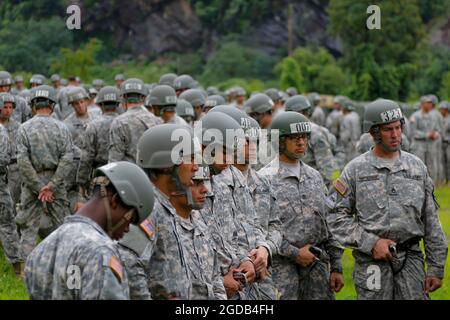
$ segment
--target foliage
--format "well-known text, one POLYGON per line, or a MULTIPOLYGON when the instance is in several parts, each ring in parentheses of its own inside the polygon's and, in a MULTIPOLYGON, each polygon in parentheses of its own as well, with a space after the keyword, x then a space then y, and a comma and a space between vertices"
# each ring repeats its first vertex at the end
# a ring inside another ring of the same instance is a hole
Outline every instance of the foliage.
POLYGON ((59 47, 72 47, 72 35, 69 30, 65 27, 65 23, 61 19, 55 18, 51 18, 46 20, 36 20, 32 19, 27 21, 21 19, 8 22, 4 27, 0 28, 0 55, 3 67, 12 72, 19 70, 26 70, 35 73, 47 74, 52 60, 59 55, 59 47))
MULTIPOLYGON (((350 80, 348 75, 339 67, 335 59, 325 48, 319 47, 305 47, 303 48, 297 48, 292 54, 290 58, 295 62, 299 69, 302 84, 298 89, 301 91, 310 92, 315 91, 323 93, 334 94, 342 93, 345 89, 350 80)), ((275 72, 281 77, 283 77, 283 71, 292 77, 295 69, 289 70, 289 67, 284 66, 286 60, 283 60, 275 66, 275 72)), ((281 80, 281 87, 284 88, 283 80, 281 80)))
POLYGON ((421 42, 424 38, 425 28, 421 18, 417 1, 404 0, 394 1, 384 1, 378 4, 381 10, 381 30, 369 30, 366 26, 366 20, 369 16, 366 12, 367 7, 372 4, 371 0, 356 1, 346 0, 331 0, 328 10, 330 17, 330 33, 340 37, 344 46, 344 56, 341 63, 354 77, 350 91, 353 98, 362 100, 373 99, 381 96, 393 99, 405 99, 412 85, 411 81, 416 71, 415 65, 421 52, 421 42))
POLYGON ((203 72, 200 78, 205 85, 208 85, 225 81, 231 78, 258 78, 263 80, 273 76, 272 72, 274 63, 273 59, 265 54, 253 49, 243 46, 236 42, 232 41, 233 42, 227 42, 222 44, 217 51, 209 60, 206 64, 203 72))
POLYGON ((303 78, 302 73, 298 64, 294 58, 290 57, 286 57, 282 62, 282 67, 280 77, 280 86, 282 90, 286 90, 289 87, 294 87, 301 92, 304 90, 304 82, 303 78))
POLYGON ((229 1, 215 0, 190 0, 197 15, 206 26, 211 26, 223 33, 234 32, 240 32, 246 29, 253 24, 260 21, 269 13, 270 1, 266 0, 233 0, 229 1))
POLYGON ((445 73, 443 77, 442 78, 441 88, 439 92, 440 96, 442 100, 449 100, 450 98, 450 71, 446 73, 445 73))
POLYGON ((86 79, 91 77, 90 69, 97 64, 96 58, 96 54, 101 50, 102 44, 98 39, 93 38, 89 40, 89 42, 79 49, 73 50, 66 48, 61 48, 61 59, 58 60, 52 63, 51 68, 52 72, 56 72, 60 74, 65 77, 68 77, 72 75, 77 75, 81 77, 81 79, 86 79))

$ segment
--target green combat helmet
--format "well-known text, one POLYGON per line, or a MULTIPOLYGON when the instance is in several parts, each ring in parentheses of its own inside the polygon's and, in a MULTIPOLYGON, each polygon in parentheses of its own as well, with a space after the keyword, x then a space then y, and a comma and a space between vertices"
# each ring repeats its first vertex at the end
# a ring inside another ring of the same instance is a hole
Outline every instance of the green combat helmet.
POLYGON ((269 88, 271 89, 267 89, 264 93, 271 98, 274 103, 275 103, 281 100, 282 98, 282 97, 278 90, 274 88, 269 88))
POLYGON ((309 138, 311 131, 311 124, 309 120, 303 115, 297 112, 290 111, 286 111, 276 116, 271 125, 270 130, 279 130, 279 136, 282 137, 288 135, 302 133, 307 133, 309 138))
MULTIPOLYGON (((231 130, 233 132, 238 136, 244 137, 244 132, 241 127, 239 123, 228 115, 221 112, 209 112, 196 124, 202 127, 201 134, 198 138, 204 146, 211 146, 213 147, 217 145, 226 149, 230 151, 234 151, 237 145, 235 139, 227 139, 227 130, 231 130)), ((199 130, 195 131, 200 134, 199 130)))
POLYGON ((35 87, 29 92, 31 92, 30 103, 32 107, 37 108, 49 107, 53 108, 54 106, 57 102, 56 91, 51 87, 47 85, 43 85, 35 87))
MULTIPOLYGON (((311 134, 311 124, 309 120, 303 115, 297 112, 290 111, 286 111, 276 116, 271 125, 271 130, 278 130, 280 139, 279 144, 279 151, 284 154, 288 157, 292 159, 300 159, 302 155, 292 153, 287 151, 285 145, 285 137, 289 135, 299 134, 306 133, 309 141, 311 134)), ((272 141, 274 148, 276 148, 277 141, 272 141)))
POLYGON ((385 99, 379 99, 366 105, 364 115, 363 126, 364 132, 369 132, 372 127, 379 125, 388 124, 399 120, 404 124, 404 118, 400 106, 395 102, 391 100, 385 99))
POLYGON ((172 87, 174 86, 174 80, 179 76, 174 73, 168 73, 163 75, 162 75, 159 80, 158 84, 163 85, 168 85, 172 87))
POLYGON ((177 102, 177 98, 175 90, 171 86, 167 85, 156 85, 152 90, 152 91, 148 97, 148 102, 154 109, 155 115, 160 116, 161 112, 169 111, 167 112, 175 111, 176 106, 177 102))
POLYGON ((343 100, 342 100, 340 104, 341 104, 343 110, 350 111, 354 111, 355 109, 353 102, 349 99, 348 98, 343 100))
POLYGON ((161 124, 147 130, 141 137, 138 142, 137 149, 137 162, 140 167, 146 170, 151 177, 155 170, 163 170, 170 169, 169 173, 176 187, 177 194, 182 194, 186 195, 189 204, 193 204, 191 186, 183 185, 178 174, 179 165, 193 160, 196 161, 201 157, 201 149, 200 144, 194 135, 192 128, 184 125, 172 124, 161 124))
POLYGON ((142 80, 135 78, 130 78, 125 81, 121 84, 121 88, 120 90, 121 96, 126 102, 133 103, 137 103, 141 102, 142 98, 146 96, 147 90, 146 90, 144 82, 142 80))
POLYGON ((31 78, 29 82, 32 87, 35 86, 39 86, 44 84, 46 80, 46 79, 43 75, 39 74, 34 74, 31 78))
POLYGON ((215 107, 215 106, 227 104, 225 98, 220 95, 212 95, 207 97, 203 107, 203 111, 206 112, 215 107))
POLYGON ((217 112, 225 114, 229 116, 235 120, 241 127, 244 131, 250 126, 250 121, 248 115, 239 109, 238 108, 227 105, 220 105, 222 106, 217 106, 211 110, 208 114, 211 113, 215 113, 217 112))
POLYGON ((177 100, 176 111, 177 115, 184 119, 187 123, 192 123, 195 117, 194 109, 192 105, 187 101, 183 99, 179 99, 177 100))
POLYGON ((195 88, 196 84, 195 80, 189 75, 181 75, 174 79, 173 86, 177 93, 184 91, 188 89, 192 89, 195 88))
POLYGON ((11 74, 9 72, 5 71, 0 71, 0 86, 11 86, 13 84, 13 80, 11 74))
POLYGON ((98 92, 96 88, 94 87, 90 87, 88 90, 88 92, 90 99, 95 99, 95 98, 98 94, 98 92))
POLYGON ((288 111, 292 111, 305 114, 308 116, 310 116, 312 112, 312 106, 310 102, 305 96, 301 95, 297 95, 288 99, 285 103, 285 110, 288 111))
POLYGON ((272 100, 268 95, 261 93, 257 93, 252 96, 249 100, 247 100, 244 106, 247 113, 251 115, 256 114, 262 114, 267 112, 272 111, 274 104, 272 100))
POLYGON ((14 97, 12 94, 4 92, 3 92, 1 93, 0 94, 0 110, 3 109, 5 103, 12 103, 14 109, 16 105, 16 102, 14 97))
POLYGON ((307 96, 310 102, 313 107, 317 107, 320 103, 321 99, 320 95, 316 92, 312 92, 307 95, 309 96, 307 96))
POLYGON ((55 74, 51 75, 50 79, 52 83, 57 82, 61 80, 60 76, 58 74, 55 74))
POLYGON ((125 81, 125 76, 122 74, 117 74, 116 76, 115 74, 114 81, 125 81))
POLYGON ((82 87, 77 87, 70 89, 67 95, 68 95, 68 103, 71 104, 72 104, 77 101, 90 98, 89 97, 88 94, 84 88, 82 87))
POLYGON ((298 95, 298 90, 294 87, 290 87, 286 89, 286 93, 291 97, 297 95, 298 95))
POLYGON ((135 164, 124 161, 110 163, 98 168, 95 173, 93 182, 94 186, 99 185, 101 189, 101 194, 103 198, 107 195, 106 188, 109 184, 112 184, 121 200, 125 204, 133 209, 127 212, 122 220, 113 226, 110 214, 110 208, 107 208, 107 232, 111 237, 113 232, 119 228, 133 217, 132 213, 135 209, 137 213, 137 219, 131 222, 136 225, 141 223, 149 216, 153 209, 154 205, 154 192, 153 187, 148 177, 144 171, 135 164))
POLYGON ((180 94, 179 98, 188 101, 193 107, 197 107, 198 106, 203 107, 206 101, 206 97, 204 95, 201 90, 195 89, 189 89, 180 94))
POLYGON ((104 106, 107 106, 116 107, 119 105, 120 101, 120 92, 116 87, 110 86, 104 86, 99 92, 96 99, 97 104, 104 106))
POLYGON ((22 75, 17 75, 14 80, 15 80, 15 83, 24 82, 24 79, 22 75))
POLYGON ((439 105, 439 109, 445 109, 449 111, 450 111, 450 103, 447 101, 441 101, 439 105))
POLYGON ((241 96, 246 96, 246 92, 244 88, 238 86, 234 88, 234 93, 236 97, 241 96))
POLYGON ((219 95, 220 92, 217 87, 211 86, 209 86, 206 91, 209 97, 210 96, 215 95, 219 95))
POLYGON ((104 85, 104 81, 100 79, 95 79, 94 81, 93 79, 92 85, 98 92, 104 85))
POLYGON ((345 101, 348 100, 348 97, 344 96, 335 96, 334 99, 334 103, 337 104, 341 105, 342 106, 345 101))

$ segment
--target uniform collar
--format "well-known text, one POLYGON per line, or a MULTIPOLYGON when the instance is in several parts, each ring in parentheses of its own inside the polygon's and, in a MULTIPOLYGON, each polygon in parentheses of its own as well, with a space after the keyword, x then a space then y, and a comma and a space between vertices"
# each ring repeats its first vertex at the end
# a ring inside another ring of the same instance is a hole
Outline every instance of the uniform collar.
POLYGON ((154 189, 154 193, 156 198, 162 206, 168 210, 168 211, 174 215, 176 215, 176 211, 172 204, 170 202, 169 197, 162 192, 153 184, 154 189))
POLYGON ((393 173, 408 169, 409 168, 406 161, 403 161, 402 151, 400 149, 400 155, 395 161, 391 168, 387 167, 385 162, 376 156, 373 151, 373 146, 370 151, 367 153, 369 162, 371 165, 378 169, 386 168, 393 172, 393 173))
POLYGON ((65 223, 85 223, 89 225, 95 229, 97 231, 106 237, 110 238, 104 229, 99 226, 95 221, 88 217, 75 214, 70 216, 65 217, 64 222, 65 223))

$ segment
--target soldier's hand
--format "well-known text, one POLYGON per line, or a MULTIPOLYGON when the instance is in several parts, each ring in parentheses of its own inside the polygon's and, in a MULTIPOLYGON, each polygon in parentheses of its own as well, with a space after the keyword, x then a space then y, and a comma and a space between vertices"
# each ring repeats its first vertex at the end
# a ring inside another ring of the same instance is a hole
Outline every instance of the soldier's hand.
POLYGON ((248 282, 250 283, 254 282, 256 276, 256 272, 253 263, 250 261, 245 261, 238 267, 240 268, 236 269, 237 272, 241 272, 245 274, 248 282))
POLYGON ((259 248, 251 250, 250 253, 250 257, 253 261, 256 273, 260 273, 265 269, 267 268, 269 254, 266 248, 262 246, 259 247, 259 248))
POLYGON ((330 286, 331 290, 335 292, 339 292, 344 286, 344 281, 342 273, 336 272, 332 272, 330 276, 330 286))
POLYGON ((389 249, 390 244, 391 245, 395 245, 397 244, 393 241, 389 239, 379 239, 376 243, 372 250, 372 254, 374 259, 377 260, 382 260, 387 261, 392 260, 393 257, 389 249))
POLYGON ((427 276, 425 282, 425 289, 426 293, 434 292, 435 290, 439 289, 442 285, 442 280, 439 278, 431 276, 427 276))
POLYGON ((308 244, 303 247, 299 249, 299 253, 296 259, 296 263, 303 267, 306 267, 313 263, 317 258, 314 254, 310 252, 310 250, 311 244, 308 244))
POLYGON ((53 193, 48 186, 44 186, 40 191, 38 197, 38 199, 42 202, 48 202, 50 203, 54 201, 54 198, 53 193))
POLYGON ((229 270, 231 271, 226 275, 224 277, 224 285, 228 299, 234 296, 238 291, 242 290, 242 283, 238 281, 235 280, 233 276, 233 270, 229 270))

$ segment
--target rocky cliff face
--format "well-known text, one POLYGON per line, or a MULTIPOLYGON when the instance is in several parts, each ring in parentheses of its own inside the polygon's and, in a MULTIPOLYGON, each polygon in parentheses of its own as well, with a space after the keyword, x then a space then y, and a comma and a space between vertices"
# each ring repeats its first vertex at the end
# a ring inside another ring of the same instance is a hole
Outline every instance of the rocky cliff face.
MULTIPOLYGON (((96 1, 94 5, 89 5, 86 0, 78 0, 82 6, 86 3, 83 11, 84 30, 93 35, 101 33, 107 33, 112 35, 113 40, 118 47, 138 56, 145 56, 167 52, 177 52, 196 51, 201 47, 212 50, 223 35, 218 33, 212 26, 204 26, 196 14, 188 0, 139 0, 117 1, 104 0, 96 1)), ((329 48, 331 52, 337 55, 341 52, 340 42, 326 34, 328 19, 326 13, 327 0, 305 1, 295 1, 292 12, 292 36, 294 46, 303 45, 313 43, 329 48)), ((288 0, 274 0, 274 10, 267 18, 243 32, 241 37, 246 44, 260 49, 272 55, 280 52, 280 48, 287 48, 288 42, 288 0)))

